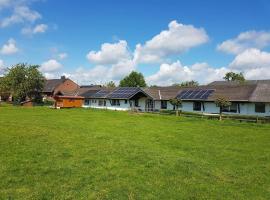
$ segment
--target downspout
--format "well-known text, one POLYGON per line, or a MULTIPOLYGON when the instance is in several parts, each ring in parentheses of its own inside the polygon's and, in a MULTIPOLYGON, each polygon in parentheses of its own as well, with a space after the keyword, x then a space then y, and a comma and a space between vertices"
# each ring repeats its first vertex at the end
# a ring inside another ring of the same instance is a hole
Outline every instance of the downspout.
POLYGON ((160 101, 162 98, 160 90, 158 90, 159 96, 160 101))

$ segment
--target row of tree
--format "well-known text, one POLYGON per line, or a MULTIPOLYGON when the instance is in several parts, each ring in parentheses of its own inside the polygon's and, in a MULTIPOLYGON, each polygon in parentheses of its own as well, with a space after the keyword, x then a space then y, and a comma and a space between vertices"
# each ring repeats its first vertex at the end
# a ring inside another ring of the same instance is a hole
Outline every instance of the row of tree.
MULTIPOLYGON (((132 72, 121 80, 119 84, 119 87, 146 87, 147 85, 144 77, 143 74, 135 71, 132 71, 132 72)), ((242 73, 228 72, 228 74, 227 72, 223 78, 223 79, 230 82, 236 82, 243 83, 245 80, 244 76, 242 73)), ((199 86, 199 83, 197 81, 193 80, 189 81, 185 81, 181 83, 176 83, 171 86, 190 87, 194 87, 199 86)), ((105 86, 110 87, 116 87, 116 86, 115 82, 111 81, 106 84, 105 85, 105 86)), ((152 87, 153 87, 157 85, 152 85, 152 87)))

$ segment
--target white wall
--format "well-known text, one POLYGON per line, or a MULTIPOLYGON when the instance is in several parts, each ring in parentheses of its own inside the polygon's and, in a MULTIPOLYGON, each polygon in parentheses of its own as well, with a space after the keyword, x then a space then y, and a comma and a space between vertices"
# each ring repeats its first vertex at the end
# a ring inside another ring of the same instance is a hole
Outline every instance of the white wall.
MULTIPOLYGON (((88 108, 86 107, 105 109, 116 110, 120 110, 124 111, 129 110, 132 108, 134 108, 135 102, 134 100, 129 100, 125 104, 125 100, 119 100, 121 105, 117 106, 117 105, 113 106, 111 105, 110 100, 106 100, 106 106, 99 106, 98 104, 98 100, 100 99, 96 99, 95 98, 96 102, 92 102, 92 99, 90 99, 90 105, 84 105, 82 106, 88 108), (132 107, 130 107, 130 101, 132 102, 132 107)), ((204 102, 204 105, 205 109, 203 112, 203 106, 202 104, 201 111, 194 111, 193 108, 193 102, 188 102, 186 101, 182 102, 182 108, 179 109, 186 112, 208 113, 219 113, 219 109, 214 102, 204 102)), ((256 113, 255 110, 255 103, 250 103, 244 102, 239 104, 240 106, 240 114, 242 115, 246 115, 265 116, 270 116, 270 103, 267 103, 265 109, 266 113, 256 113)), ((145 111, 145 107, 146 99, 148 99, 144 97, 139 99, 139 106, 135 108, 142 110, 140 111, 145 111)), ((161 108, 161 102, 160 100, 156 100, 155 102, 154 100, 154 109, 156 110, 160 110, 161 108)), ((167 110, 173 110, 173 106, 168 100, 167 105, 167 110)), ((239 114, 239 113, 229 113, 229 112, 226 114, 239 114)))

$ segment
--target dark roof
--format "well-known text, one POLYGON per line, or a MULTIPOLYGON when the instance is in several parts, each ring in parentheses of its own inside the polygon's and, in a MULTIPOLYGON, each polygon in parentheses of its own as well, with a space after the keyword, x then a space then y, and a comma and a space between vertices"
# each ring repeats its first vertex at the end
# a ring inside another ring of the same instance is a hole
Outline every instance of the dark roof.
POLYGON ((93 98, 97 99, 101 98, 104 99, 102 98, 107 98, 109 94, 113 92, 113 91, 117 89, 115 88, 102 88, 102 89, 91 95, 89 98, 93 98))
POLYGON ((145 91, 138 87, 120 87, 116 89, 110 93, 107 97, 109 99, 130 99, 136 95, 136 94, 141 93, 139 94, 144 94, 145 96, 149 96, 145 91))
POLYGON ((43 92, 50 92, 50 93, 54 91, 56 87, 63 83, 66 79, 48 79, 50 80, 46 80, 45 83, 43 90, 43 92))
POLYGON ((101 86, 92 86, 90 87, 81 87, 75 90, 71 91, 60 91, 57 93, 62 95, 69 96, 81 96, 85 98, 89 98, 90 97, 94 94, 98 92, 98 91, 102 89, 102 88, 99 87, 101 86))

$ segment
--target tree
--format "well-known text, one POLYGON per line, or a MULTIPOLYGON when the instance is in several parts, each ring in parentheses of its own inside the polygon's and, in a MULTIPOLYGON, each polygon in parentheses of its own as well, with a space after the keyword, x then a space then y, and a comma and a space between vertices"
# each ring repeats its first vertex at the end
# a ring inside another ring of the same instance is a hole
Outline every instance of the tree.
POLYGON ((115 88, 116 86, 116 84, 112 81, 109 82, 105 84, 106 87, 115 88))
POLYGON ((230 103, 229 101, 226 97, 220 96, 221 97, 217 97, 215 101, 215 103, 219 108, 219 119, 221 122, 222 118, 222 112, 223 108, 224 108, 231 105, 231 101, 230 103))
POLYGON ((181 99, 173 98, 175 99, 170 99, 170 103, 175 107, 176 111, 176 116, 180 115, 179 114, 179 110, 178 112, 179 107, 182 107, 182 100, 181 99))
POLYGON ((143 74, 138 72, 132 71, 130 74, 120 81, 120 82, 119 86, 122 87, 145 87, 147 86, 144 78, 143 74))
POLYGON ((223 79, 227 81, 231 81, 244 82, 245 80, 243 73, 238 73, 240 74, 232 72, 228 72, 228 74, 227 72, 223 78, 223 79))
POLYGON ((199 83, 196 81, 192 80, 190 81, 186 81, 179 84, 173 84, 173 86, 189 87, 191 87, 199 86, 199 83))
POLYGON ((5 91, 9 91, 13 97, 15 101, 19 102, 23 101, 27 98, 34 101, 40 101, 41 99, 41 94, 44 84, 45 79, 42 74, 38 71, 39 66, 37 65, 29 65, 22 63, 14 66, 8 69, 6 74, 4 76, 1 81, 3 85, 2 87, 5 91))

